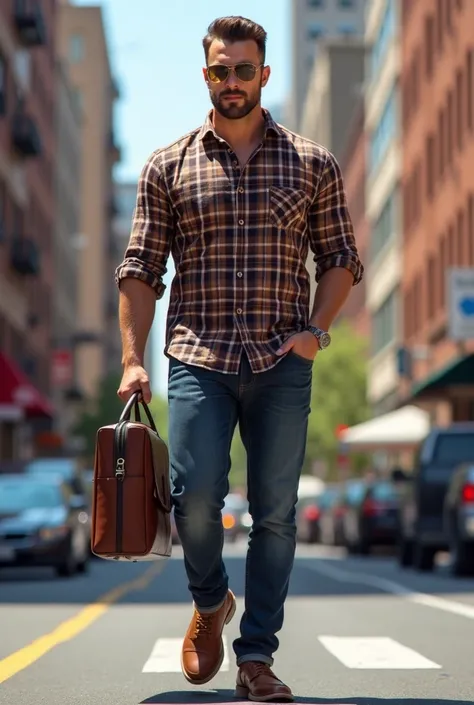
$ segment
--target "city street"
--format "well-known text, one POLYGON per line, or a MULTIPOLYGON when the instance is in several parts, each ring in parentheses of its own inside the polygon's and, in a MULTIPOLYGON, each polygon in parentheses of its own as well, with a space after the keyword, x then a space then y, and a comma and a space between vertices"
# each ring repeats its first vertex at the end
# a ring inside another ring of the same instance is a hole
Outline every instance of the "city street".
MULTIPOLYGON (((1 571, 0 576, 0 703, 15 705, 77 705, 128 705, 142 703, 219 703, 233 700, 235 673, 231 642, 237 634, 242 605, 245 544, 228 545, 226 559, 232 587, 239 598, 239 614, 225 631, 227 655, 220 673, 207 687, 192 688, 180 674, 179 651, 191 612, 180 547, 160 574, 161 567, 115 564, 93 559, 88 575, 59 580, 47 571, 1 571)), ((391 557, 347 558, 341 550, 301 546, 298 552, 275 671, 292 686, 298 702, 372 705, 474 703, 472 648, 474 632, 474 580, 453 579, 442 564, 432 576, 399 570, 391 557)))

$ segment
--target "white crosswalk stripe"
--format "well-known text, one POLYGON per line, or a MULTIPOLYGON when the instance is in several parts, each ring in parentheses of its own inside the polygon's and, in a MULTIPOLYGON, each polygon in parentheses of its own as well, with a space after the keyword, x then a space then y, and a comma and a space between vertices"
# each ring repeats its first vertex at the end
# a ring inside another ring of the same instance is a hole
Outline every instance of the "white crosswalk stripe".
MULTIPOLYGON (((183 637, 177 638, 160 638, 156 641, 151 653, 142 670, 143 673, 181 673, 181 652, 183 637)), ((222 672, 229 670, 229 660, 227 640, 224 634, 223 638, 224 648, 224 660, 220 670, 222 672)))
POLYGON ((321 644, 344 665, 352 669, 384 669, 388 670, 403 669, 440 669, 440 665, 426 658, 416 651, 388 637, 352 637, 330 636, 320 636, 318 638, 321 644))

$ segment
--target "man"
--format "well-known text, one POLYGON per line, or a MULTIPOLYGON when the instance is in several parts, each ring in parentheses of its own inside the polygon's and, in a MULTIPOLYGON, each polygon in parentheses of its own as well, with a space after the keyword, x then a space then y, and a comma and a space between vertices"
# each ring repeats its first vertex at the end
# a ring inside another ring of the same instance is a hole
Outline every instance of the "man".
POLYGON ((167 259, 171 251, 177 271, 171 286, 165 351, 169 359, 169 447, 176 524, 183 547, 194 613, 182 646, 182 671, 189 682, 202 685, 217 675, 223 660, 222 630, 235 614, 235 602, 222 559, 223 532, 221 511, 228 489, 229 451, 237 422, 248 455, 248 497, 253 521, 246 567, 245 609, 234 646, 238 667, 236 695, 258 701, 293 699, 292 692, 271 670, 295 553, 295 502, 305 450, 314 357, 330 343, 329 327, 362 273, 338 165, 329 151, 278 126, 261 106, 261 93, 271 74, 265 63, 266 33, 262 27, 240 16, 215 20, 203 41, 206 63, 203 73, 213 107, 202 126, 151 155, 141 174, 130 243, 116 275, 120 288, 120 316, 124 369, 119 395, 124 401, 138 389, 147 403, 152 398, 147 374, 143 367, 144 350, 153 319, 156 299, 163 295, 167 259), (305 266, 309 247, 314 254, 318 287, 310 317, 309 277, 305 266))

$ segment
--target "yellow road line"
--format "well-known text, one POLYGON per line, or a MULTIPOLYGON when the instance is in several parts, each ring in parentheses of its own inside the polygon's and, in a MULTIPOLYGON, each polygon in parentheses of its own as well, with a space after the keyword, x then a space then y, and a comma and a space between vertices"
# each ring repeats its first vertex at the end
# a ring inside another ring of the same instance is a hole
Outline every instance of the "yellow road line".
POLYGON ((162 568, 161 562, 151 566, 143 575, 136 579, 118 586, 103 595, 94 602, 88 605, 73 617, 59 624, 53 631, 38 638, 29 644, 6 657, 0 661, 0 684, 29 666, 58 645, 72 639, 98 619, 103 614, 115 603, 125 595, 133 591, 145 589, 162 568))

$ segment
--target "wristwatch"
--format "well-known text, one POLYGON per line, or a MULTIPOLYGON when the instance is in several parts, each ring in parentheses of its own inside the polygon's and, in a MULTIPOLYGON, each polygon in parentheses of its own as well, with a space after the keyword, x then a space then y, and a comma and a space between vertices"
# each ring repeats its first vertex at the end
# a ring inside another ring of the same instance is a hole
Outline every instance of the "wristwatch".
POLYGON ((310 325, 308 325, 306 329, 309 331, 317 338, 320 350, 323 350, 329 346, 331 342, 331 337, 329 333, 317 327, 310 325))

